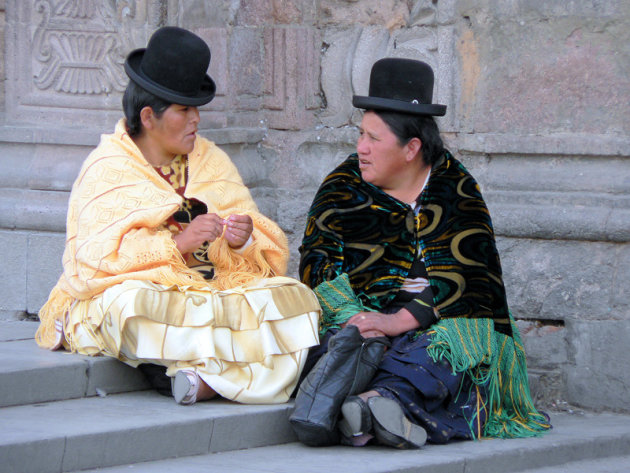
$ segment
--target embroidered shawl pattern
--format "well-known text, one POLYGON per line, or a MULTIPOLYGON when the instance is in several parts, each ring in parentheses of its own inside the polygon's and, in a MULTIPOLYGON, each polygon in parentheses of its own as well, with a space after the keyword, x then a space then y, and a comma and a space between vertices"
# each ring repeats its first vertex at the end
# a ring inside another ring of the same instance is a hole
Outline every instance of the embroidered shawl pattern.
POLYGON ((410 207, 361 179, 356 153, 352 155, 325 179, 315 197, 309 213, 301 250, 300 277, 313 288, 347 272, 352 287, 361 303, 371 310, 381 310, 394 298, 409 270, 419 248, 424 258, 434 296, 434 303, 441 317, 492 318, 496 330, 508 335, 512 333, 498 253, 496 249, 491 220, 477 183, 460 162, 447 152, 432 169, 428 183, 420 197, 422 211, 416 216, 410 207))

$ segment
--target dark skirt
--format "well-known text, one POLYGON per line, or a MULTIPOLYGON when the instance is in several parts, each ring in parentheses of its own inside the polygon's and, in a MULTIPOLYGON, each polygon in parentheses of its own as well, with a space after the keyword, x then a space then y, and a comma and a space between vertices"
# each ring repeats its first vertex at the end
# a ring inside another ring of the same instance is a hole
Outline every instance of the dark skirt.
MULTIPOLYGON (((402 407, 409 420, 421 426, 427 431, 428 441, 434 443, 444 443, 458 439, 471 439, 478 436, 486 421, 485 405, 487 397, 485 386, 475 386, 468 375, 459 373, 453 375, 451 365, 445 360, 435 363, 427 353, 427 349, 431 342, 431 335, 426 333, 416 336, 417 331, 411 331, 390 339, 393 345, 386 352, 370 385, 365 391, 376 390, 383 396, 396 400, 402 407)), ((303 375, 306 375, 315 363, 327 350, 327 344, 334 331, 329 331, 322 339, 320 346, 311 349, 303 375)))

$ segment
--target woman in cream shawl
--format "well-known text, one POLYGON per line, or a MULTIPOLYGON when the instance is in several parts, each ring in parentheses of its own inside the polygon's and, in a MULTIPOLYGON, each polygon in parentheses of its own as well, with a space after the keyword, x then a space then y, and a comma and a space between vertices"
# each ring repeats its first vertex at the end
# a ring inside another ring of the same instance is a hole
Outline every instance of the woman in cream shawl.
POLYGON ((154 33, 147 47, 130 53, 124 67, 131 80, 122 100, 126 118, 119 121, 113 134, 102 136, 100 144, 87 158, 72 189, 68 208, 66 245, 63 260, 63 273, 39 314, 41 322, 36 338, 40 346, 51 349, 65 348, 85 355, 109 355, 133 366, 147 364, 165 366, 176 402, 188 404, 216 395, 244 403, 277 403, 286 401, 296 385, 309 347, 318 344, 317 328, 320 309, 314 294, 300 282, 283 276, 289 256, 286 237, 278 226, 259 212, 230 158, 212 142, 196 135, 200 117, 197 107, 213 100, 216 85, 206 73, 210 59, 209 47, 199 37, 181 28, 165 27, 154 33))

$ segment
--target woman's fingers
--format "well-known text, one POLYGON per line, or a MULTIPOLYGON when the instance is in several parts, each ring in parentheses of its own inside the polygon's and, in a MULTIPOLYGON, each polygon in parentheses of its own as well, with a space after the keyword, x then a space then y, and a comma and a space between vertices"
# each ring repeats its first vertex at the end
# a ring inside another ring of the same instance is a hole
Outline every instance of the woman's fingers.
POLYGON ((253 230, 253 222, 250 216, 234 214, 235 215, 230 215, 226 221, 226 226, 225 237, 227 240, 229 245, 234 248, 238 248, 245 244, 249 238, 253 230))
POLYGON ((246 215, 230 215, 228 219, 224 219, 213 213, 198 215, 192 221, 180 235, 177 239, 178 247, 183 246, 179 250, 193 251, 198 248, 206 241, 212 242, 223 235, 226 239, 231 247, 238 248, 244 245, 250 237, 253 231, 253 222, 250 216, 246 215))

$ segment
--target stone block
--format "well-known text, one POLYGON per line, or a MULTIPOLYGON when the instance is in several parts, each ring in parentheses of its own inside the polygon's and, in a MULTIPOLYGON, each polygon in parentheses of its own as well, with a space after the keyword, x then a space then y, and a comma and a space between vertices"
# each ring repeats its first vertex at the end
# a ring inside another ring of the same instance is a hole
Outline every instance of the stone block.
POLYGON ((200 107, 201 111, 207 110, 220 111, 225 110, 231 94, 235 91, 233 85, 230 81, 230 76, 228 64, 228 42, 229 34, 227 28, 223 27, 212 27, 205 26, 190 29, 203 39, 208 45, 211 51, 211 59, 208 73, 212 78, 216 85, 216 92, 215 97, 210 103, 200 107))
MULTIPOLYGON (((208 440, 212 431, 212 423, 205 420, 183 422, 179 425, 163 424, 130 426, 126 428, 123 419, 112 417, 112 422, 100 422, 100 429, 90 428, 80 430, 78 435, 66 438, 63 461, 63 471, 77 471, 92 468, 142 462, 172 457, 198 455, 208 452, 208 440)), ((160 416, 159 409, 147 414, 144 408, 145 414, 160 416)))
POLYGON ((32 162, 28 172, 28 188, 35 190, 50 191, 70 191, 83 163, 94 147, 90 146, 62 145, 41 144, 34 146, 32 150, 33 156, 32 162), (61 155, 64 159, 59 159, 61 155))
POLYGON ((578 317, 584 320, 607 319, 628 319, 628 312, 622 312, 627 305, 628 291, 621 291, 625 295, 619 296, 620 288, 630 286, 630 281, 623 278, 627 275, 627 271, 621 269, 621 264, 626 260, 630 246, 591 242, 551 241, 499 238, 497 242, 502 264, 506 289, 511 308, 516 318, 535 319, 566 320, 578 317), (616 281, 612 275, 616 275, 620 278, 616 281))
POLYGON ((278 219, 278 223, 284 228, 289 240, 290 257, 288 268, 289 275, 296 278, 298 274, 300 256, 299 251, 306 224, 308 211, 314 194, 312 190, 282 190, 278 192, 278 203, 277 207, 278 219))
POLYGON ((175 24, 193 30, 201 28, 214 27, 221 28, 227 25, 234 25, 237 13, 239 13, 239 2, 209 2, 205 0, 170 0, 167 13, 170 25, 175 24))
MULTIPOLYGON (((4 86, 6 78, 5 70, 4 61, 0 61, 0 109, 4 110, 5 98, 5 86, 4 86)), ((5 51, 4 33, 5 31, 5 19, 4 4, 0 13, 0 51, 5 51)))
POLYGON ((0 317, 0 342, 15 341, 33 339, 39 324, 32 320, 19 320, 15 318, 6 320, 0 317))
POLYGON ((319 53, 320 43, 318 30, 310 27, 294 27, 288 28, 274 27, 264 29, 263 35, 264 47, 264 96, 265 120, 267 125, 274 129, 299 130, 312 127, 315 119, 314 111, 320 107, 319 88, 319 53))
POLYGON ((14 311, 24 311, 26 308, 27 278, 26 274, 28 239, 28 233, 19 231, 15 231, 0 229, 0 247, 4 248, 3 263, 4 283, 0 288, 0 310, 9 312, 14 311))
POLYGON ((300 177, 301 185, 315 190, 319 187, 323 180, 333 169, 344 161, 348 155, 355 151, 352 146, 341 146, 337 143, 328 143, 320 141, 308 141, 303 143, 299 146, 297 154, 300 167, 308 171, 303 173, 300 177))
MULTIPOLYGON (((382 26, 367 26, 362 28, 355 48, 350 57, 352 64, 351 78, 353 94, 367 96, 369 92, 369 81, 372 65, 379 59, 388 55, 392 36, 388 30, 382 26)), ((352 95, 345 97, 341 97, 341 100, 352 103, 352 95)))
POLYGON ((263 415, 259 414, 244 413, 240 416, 231 409, 231 415, 218 417, 214 420, 210 445, 210 452, 217 452, 285 443, 296 441, 296 436, 288 421, 291 406, 285 404, 266 409, 263 415), (266 436, 259 435, 262 431, 267 432, 266 436))
POLYGON ((352 52, 356 47, 361 31, 360 27, 355 26, 345 29, 326 29, 323 36, 323 48, 321 60, 321 84, 326 106, 319 116, 321 123, 326 126, 339 127, 348 123, 354 109, 351 102, 353 93, 351 84, 352 70, 352 52))
POLYGON ((610 275, 612 289, 611 287, 612 298, 610 306, 605 309, 611 319, 619 319, 630 320, 630 298, 628 291, 630 280, 630 250, 627 245, 617 245, 614 250, 613 257, 616 263, 615 272, 610 275))
POLYGON ((21 192, 21 198, 15 202, 15 227, 22 229, 29 229, 41 231, 65 232, 65 223, 67 211, 67 205, 70 194, 67 192, 54 192, 29 190, 21 192))
POLYGON ((69 356, 63 352, 53 352, 39 348, 33 339, 21 341, 4 342, 0 348, 2 354, 3 366, 0 370, 2 381, 0 385, 0 405, 4 407, 83 397, 86 391, 87 381, 86 363, 81 356, 69 356))
POLYGON ((439 128, 444 137, 448 132, 465 132, 460 128, 457 118, 457 112, 460 88, 456 81, 457 74, 453 62, 454 53, 458 39, 456 32, 456 27, 451 25, 441 25, 437 27, 437 52, 433 60, 435 64, 434 72, 435 76, 433 99, 435 103, 447 105, 447 110, 446 115, 442 117, 435 117, 439 128))
POLYGON ((430 0, 421 0, 416 2, 411 9, 409 16, 408 25, 411 26, 425 26, 435 24, 438 14, 438 10, 441 6, 441 2, 437 5, 430 0))
POLYGON ((277 190, 269 187, 255 187, 250 189, 251 194, 258 208, 261 213, 275 222, 281 227, 283 231, 287 232, 287 230, 278 220, 278 199, 277 190))
POLYGON ((61 192, 32 191, 17 189, 4 189, 0 186, 0 229, 36 230, 65 231, 65 218, 69 193, 61 192))
POLYGON ((25 268, 27 279, 27 287, 26 308, 28 313, 34 314, 38 312, 41 307, 46 301, 51 290, 57 282, 62 273, 63 268, 61 264, 65 242, 65 233, 33 233, 28 236, 28 245, 27 264, 25 268))
POLYGON ((253 1, 242 2, 238 10, 237 21, 238 25, 256 26, 289 24, 301 24, 313 22, 316 7, 313 1, 307 0, 251 0, 253 1))
POLYGON ((351 153, 355 151, 355 144, 359 133, 355 127, 347 126, 339 129, 324 127, 318 127, 312 131, 291 134, 288 138, 285 134, 275 131, 269 133, 260 148, 263 159, 269 170, 269 178, 273 186, 279 189, 312 189, 312 194, 308 200, 308 205, 324 177, 346 158, 351 153))
POLYGON ((151 389, 149 383, 140 370, 131 367, 117 360, 107 357, 83 357, 87 367, 88 378, 85 396, 103 396, 123 392, 151 389))
POLYGON ((453 39, 453 28, 442 28, 439 32, 436 28, 418 27, 390 30, 381 26, 355 26, 351 29, 332 29, 324 34, 324 54, 321 61, 322 75, 322 90, 326 98, 326 108, 320 115, 321 122, 327 126, 343 126, 349 122, 356 123, 360 120, 359 115, 352 105, 352 95, 367 95, 372 64, 384 57, 398 57, 421 60, 431 65, 436 75, 436 85, 434 91, 434 100, 450 105, 452 101, 451 83, 452 67, 448 60, 453 39), (438 42, 439 37, 445 44, 444 48, 438 42), (348 85, 348 73, 351 81, 348 85))
POLYGON ((630 320, 572 320, 566 325, 569 330, 568 338, 574 362, 566 367, 568 387, 568 401, 573 404, 592 409, 607 410, 630 410, 628 402, 628 394, 630 390, 630 372, 625 368, 629 359, 627 346, 630 335, 630 320))
POLYGON ((566 403, 567 395, 566 376, 564 372, 565 367, 551 370, 540 370, 528 363, 528 370, 530 390, 531 396, 535 406, 539 409, 545 410, 550 409, 555 410, 566 403))
MULTIPOLYGON (((499 235, 513 237, 536 238, 547 240, 577 240, 627 243, 630 237, 630 210, 612 207, 617 199, 595 194, 588 196, 591 205, 580 205, 570 196, 553 194, 542 196, 536 193, 505 192, 495 193, 487 192, 486 201, 494 220, 495 231, 499 235)), ((629 203, 630 199, 622 199, 629 203)))
POLYGON ((538 369, 555 369, 565 365, 568 361, 567 344, 567 331, 564 326, 542 325, 535 321, 528 321, 518 320, 517 322, 527 356, 528 366, 538 369))
POLYGON ((242 178, 245 185, 250 188, 268 184, 268 175, 269 171, 256 147, 239 144, 221 145, 221 148, 228 154, 238 170, 242 178))
MULTIPOLYGON (((628 6, 621 6, 623 2, 611 2, 607 13, 588 17, 584 13, 598 8, 588 2, 576 2, 537 9, 526 2, 505 2, 503 8, 511 9, 516 8, 515 21, 500 21, 508 15, 489 9, 488 2, 471 7, 466 13, 471 23, 470 41, 478 53, 478 61, 474 68, 463 70, 463 81, 471 83, 471 92, 467 97, 475 132, 490 132, 544 134, 564 132, 579 132, 591 134, 629 134, 630 125, 624 118, 627 114, 627 98, 630 94, 630 77, 628 73, 628 58, 630 54, 630 33, 627 22, 610 21, 618 16, 613 11, 621 10, 628 19, 628 6)), ((460 62, 465 63, 467 59, 460 53, 460 62)), ((535 2, 539 7, 544 2, 535 2)))
POLYGON ((458 0, 459 11, 463 15, 471 15, 475 8, 480 7, 485 10, 491 9, 493 15, 502 20, 515 17, 526 18, 573 17, 588 19, 593 18, 600 18, 627 17, 630 11, 630 6, 625 2, 608 2, 601 4, 590 2, 571 2, 551 3, 544 0, 517 0, 506 2, 491 0, 478 1, 474 0, 458 0))
POLYGON ((63 471, 62 467, 64 454, 65 438, 55 438, 23 442, 13 445, 7 445, 0 447, 0 458, 2 459, 3 471, 7 473, 33 473, 56 472, 63 471), (28 462, 24 461, 28 458, 28 462))
POLYGON ((259 101, 254 106, 252 100, 258 101, 262 93, 262 89, 264 73, 262 52, 260 46, 262 39, 261 29, 248 27, 236 27, 232 31, 228 48, 230 61, 229 62, 230 83, 229 85, 238 109, 242 110, 244 105, 246 109, 258 109, 259 101), (250 102, 246 102, 249 97, 250 102))
POLYGON ((527 155, 507 153, 498 151, 499 142, 488 146, 498 153, 490 158, 461 152, 459 157, 479 182, 493 217, 496 233, 506 236, 551 239, 619 242, 627 242, 630 238, 630 161, 619 157, 554 156, 549 154, 539 155, 527 155))
POLYGON ((358 2, 355 0, 321 0, 319 3, 319 12, 318 21, 321 26, 333 26, 354 24, 371 25, 382 25, 391 30, 407 26, 409 19, 409 2, 401 0, 362 0, 358 2))
MULTIPOLYGON (((550 192, 558 192, 574 199, 576 205, 584 205, 589 202, 589 194, 612 194, 619 200, 630 193, 630 163, 627 158, 612 156, 608 157, 598 156, 570 156, 580 150, 567 148, 558 150, 558 155, 551 154, 550 149, 546 152, 541 148, 528 148, 525 142, 520 144, 521 153, 507 147, 514 144, 515 135, 504 135, 502 139, 496 136, 496 141, 487 144, 485 148, 480 144, 479 151, 491 155, 491 159, 477 155, 470 155, 460 150, 462 160, 483 187, 489 190, 536 191, 550 200, 556 195, 550 192)), ((601 150, 605 145, 604 140, 594 140, 594 146, 599 145, 601 150)), ((625 150, 619 149, 621 153, 630 153, 630 139, 625 150)), ((529 143, 534 146, 536 140, 529 138, 529 143)), ((611 202, 609 206, 613 207, 615 203, 611 202)))
POLYGON ((440 0, 437 4, 437 22, 440 24, 450 24, 456 21, 458 18, 457 5, 458 7, 459 0, 440 0))

